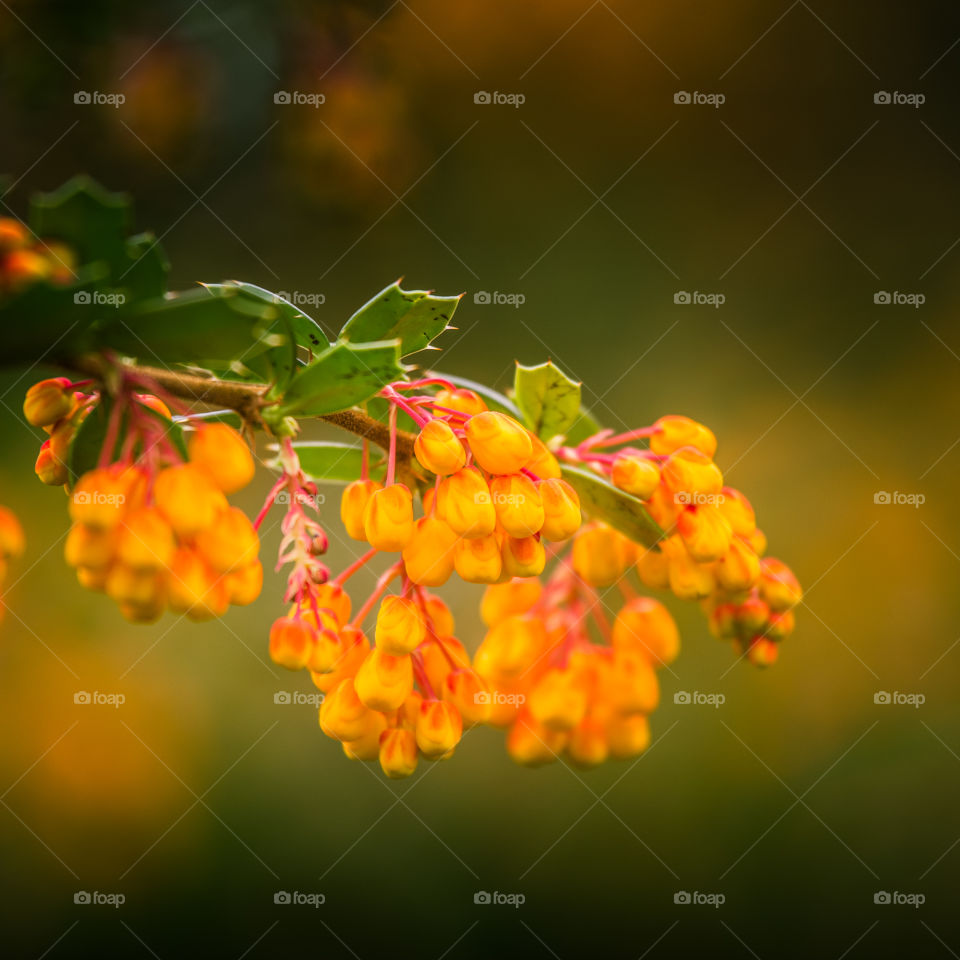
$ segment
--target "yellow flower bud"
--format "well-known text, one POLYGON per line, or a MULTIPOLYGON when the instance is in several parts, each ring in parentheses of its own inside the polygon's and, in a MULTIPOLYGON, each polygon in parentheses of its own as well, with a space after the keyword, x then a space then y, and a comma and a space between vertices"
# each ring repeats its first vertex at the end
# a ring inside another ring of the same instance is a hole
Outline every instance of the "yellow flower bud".
POLYGON ((4 506, 0 506, 0 556, 6 558, 19 556, 23 554, 26 544, 23 528, 19 520, 12 510, 4 506))
POLYGON ((370 649, 369 643, 360 630, 354 627, 347 626, 341 632, 342 649, 339 658, 331 671, 324 673, 311 672, 311 678, 315 686, 325 693, 329 693, 338 683, 347 678, 353 678, 366 657, 370 649))
POLYGON ((510 617, 525 613, 538 601, 542 592, 542 586, 539 580, 527 578, 513 580, 487 587, 481 602, 481 618, 488 627, 492 627, 510 617))
POLYGON ((666 487, 661 478, 661 483, 651 495, 645 504, 646 510, 651 517, 663 530, 667 530, 675 524, 677 517, 679 506, 674 500, 674 496, 666 487))
POLYGON ((490 486, 491 498, 500 524, 511 537, 521 538, 531 536, 539 531, 544 521, 544 507, 536 486, 528 477, 520 473, 493 477, 490 486))
POLYGON ((414 599, 395 595, 388 595, 383 598, 377 616, 375 632, 375 640, 377 647, 389 654, 400 656, 412 653, 426 638, 426 626, 422 612, 414 599))
POLYGON ((486 683, 476 672, 468 667, 449 671, 445 679, 443 689, 443 697, 457 709, 464 729, 486 722, 490 716, 491 704, 491 695, 486 683))
POLYGON ((437 700, 425 700, 420 704, 415 733, 417 746, 427 759, 439 759, 454 749, 461 739, 463 727, 461 717, 455 706, 449 702, 437 700))
POLYGON ((211 526, 219 514, 226 510, 228 505, 223 492, 218 488, 205 470, 195 464, 190 463, 170 467, 160 471, 155 478, 153 491, 156 505, 180 538, 194 537, 201 531, 211 526))
POLYGON ((262 565, 258 560, 254 562, 229 573, 224 578, 230 605, 245 606, 250 604, 258 598, 261 592, 263 583, 263 570, 262 565))
POLYGON ((540 534, 546 539, 552 541, 566 540, 578 531, 582 521, 579 498, 572 486, 563 479, 554 478, 541 481, 537 486, 542 501, 544 512, 544 519, 540 534))
POLYGON ((109 567, 92 568, 81 566, 77 568, 77 579, 81 586, 88 590, 100 592, 105 590, 106 582, 109 571, 109 567))
POLYGON ((373 761, 378 759, 380 752, 380 739, 387 726, 386 718, 381 712, 369 711, 364 731, 358 738, 342 742, 343 753, 349 758, 364 761, 373 761))
POLYGON ((319 711, 319 724, 324 733, 331 738, 348 742, 356 741, 369 731, 371 725, 376 723, 376 713, 368 709, 360 700, 356 693, 353 679, 348 677, 339 681, 326 695, 319 711))
POLYGON ((620 489, 643 500, 648 500, 660 483, 660 469, 656 462, 645 457, 629 456, 621 456, 613 464, 611 479, 614 485, 620 489))
POLYGON ((760 595, 772 611, 778 612, 787 610, 797 605, 802 598, 802 589, 795 575, 785 563, 773 557, 767 557, 762 560, 759 584, 760 595))
POLYGON ((670 585, 669 576, 669 561, 667 555, 657 548, 651 548, 641 551, 637 561, 637 572, 644 585, 652 589, 669 589, 670 585))
POLYGON ((740 537, 734 537, 727 552, 715 563, 714 572, 718 586, 731 593, 749 589, 756 581, 760 573, 760 561, 750 545, 740 537))
POLYGON ((649 746, 650 738, 649 722, 646 716, 642 714, 612 714, 607 722, 606 729, 607 742, 610 756, 616 759, 625 759, 639 755, 649 746))
POLYGON ((487 411, 470 417, 465 426, 466 434, 474 458, 485 471, 492 474, 508 474, 519 473, 532 457, 533 448, 529 433, 519 422, 503 413, 487 411))
POLYGON ((110 565, 115 557, 117 540, 116 530, 97 529, 81 524, 74 524, 69 531, 65 544, 65 560, 70 567, 84 567, 92 569, 103 569, 110 565))
POLYGON ((381 489, 381 485, 372 479, 362 480, 358 479, 346 485, 342 493, 340 505, 340 512, 341 520, 349 536, 354 540, 365 541, 366 537, 364 522, 366 507, 373 493, 381 489))
POLYGON ((534 434, 529 433, 532 445, 532 455, 525 467, 540 480, 553 479, 559 479, 562 475, 561 467, 557 459, 542 440, 534 434))
POLYGON ((239 491, 251 481, 255 472, 255 464, 250 450, 242 436, 226 423, 201 423, 189 435, 187 441, 189 461, 206 470, 220 491, 229 494, 239 491))
POLYGON ((327 618, 327 622, 320 629, 315 631, 308 658, 305 667, 313 674, 328 674, 333 672, 343 656, 344 652, 344 645, 340 634, 333 629, 336 625, 333 618, 327 618))
POLYGON ((139 570, 119 562, 111 567, 105 582, 105 590, 108 596, 119 604, 125 603, 137 606, 152 607, 162 602, 163 593, 163 581, 153 569, 139 570))
POLYGON ((414 583, 425 586, 436 587, 446 582, 453 572, 457 535, 444 521, 431 514, 416 521, 413 536, 403 550, 402 555, 407 575, 414 583))
POLYGON ((466 461, 466 454, 463 443, 456 435, 448 423, 440 419, 433 419, 426 422, 415 440, 414 451, 417 460, 424 469, 440 476, 444 476, 454 473, 463 468, 466 461))
POLYGON ((657 668, 673 662, 679 653, 680 645, 680 635, 674 620, 665 606, 655 599, 647 597, 636 597, 627 602, 618 613, 612 628, 612 643, 615 649, 638 650, 645 653, 653 666, 657 668))
POLYGON ((303 620, 290 617, 281 617, 274 621, 271 627, 269 639, 269 651, 271 659, 279 665, 294 670, 302 669, 309 661, 313 648, 316 630, 303 620))
POLYGON ((123 519, 118 529, 119 538, 117 548, 117 557, 125 564, 136 569, 153 570, 164 568, 170 564, 176 549, 176 541, 170 525, 154 507, 134 512, 123 519))
POLYGON ((670 588, 679 599, 690 600, 703 599, 713 591, 715 583, 710 566, 698 563, 690 556, 680 537, 672 537, 662 543, 662 547, 667 553, 670 588))
POLYGON ((229 604, 229 595, 223 578, 213 572, 196 552, 189 548, 179 548, 170 563, 168 582, 168 596, 171 609, 178 613, 185 613, 192 620, 204 620, 224 614, 229 604))
POLYGON ((607 759, 609 751, 605 724, 597 718, 592 716, 586 716, 581 721, 570 733, 567 745, 567 754, 574 763, 581 767, 588 768, 596 766, 602 763, 607 759))
POLYGON ((508 733, 506 743, 508 753, 515 762, 524 766, 537 766, 557 760, 569 737, 565 732, 547 729, 536 722, 528 712, 522 712, 513 723, 508 733))
POLYGON ((32 385, 27 391, 23 406, 24 415, 30 424, 40 427, 52 424, 69 414, 74 406, 74 392, 68 389, 71 380, 61 377, 43 380, 32 385))
POLYGON ((631 560, 624 546, 622 535, 609 526, 599 523, 591 523, 580 528, 573 542, 572 561, 576 573, 589 584, 598 587, 608 586, 617 581, 625 572, 631 560))
POLYGON ((357 694, 368 708, 385 712, 395 710, 402 704, 413 688, 413 670, 410 656, 394 656, 374 646, 370 651, 358 670, 354 681, 357 694))
POLYGON ((699 497, 719 494, 723 485, 722 473, 711 458, 692 447, 687 446, 675 451, 664 464, 662 468, 662 477, 664 488, 673 495, 674 504, 695 504, 699 497))
POLYGON ((65 484, 69 477, 66 463, 55 454, 51 440, 47 440, 42 445, 35 464, 35 473, 42 483, 53 486, 61 486, 65 484))
POLYGON ((543 572, 546 561, 546 556, 544 546, 536 536, 521 538, 506 536, 503 541, 501 550, 503 571, 503 575, 507 577, 537 577, 543 572))
POLYGON ((537 662, 544 652, 549 642, 546 629, 541 619, 527 615, 508 617, 489 630, 477 651, 474 660, 475 669, 488 681, 510 681, 518 679, 537 662))
POLYGON ((116 527, 127 512, 134 507, 142 496, 143 475, 137 468, 124 468, 118 465, 105 468, 96 468, 83 475, 76 484, 71 495, 69 510, 71 518, 75 523, 83 523, 89 526, 104 529, 116 527))
POLYGON ((398 779, 408 777, 415 771, 418 760, 417 744, 415 735, 412 730, 395 728, 386 730, 381 734, 379 756, 381 767, 386 776, 392 779, 398 779))
POLYGON ((502 570, 501 548, 495 533, 483 538, 461 539, 456 543, 454 557, 456 571, 463 580, 473 583, 495 584, 500 578, 502 570))
POLYGON ((750 537, 756 529, 756 522, 754 509, 745 495, 735 488, 726 486, 722 488, 721 495, 718 499, 718 507, 729 523, 734 534, 743 537, 750 537))
POLYGON ((650 437, 650 447, 655 453, 663 455, 672 453, 679 448, 687 446, 694 447, 710 458, 715 455, 717 444, 714 434, 705 426, 686 417, 675 415, 660 417, 656 422, 657 432, 650 437))
POLYGON ((210 526, 200 531, 196 538, 197 549, 206 562, 217 572, 227 572, 247 566, 257 560, 259 549, 259 538, 247 516, 238 507, 231 507, 218 515, 210 526))
POLYGON ((659 702, 659 684, 648 654, 644 651, 622 647, 615 650, 608 673, 603 678, 603 699, 613 710, 623 714, 640 713, 649 714, 655 710, 659 702))
POLYGON ((732 537, 730 524, 717 506, 710 503, 693 506, 687 506, 679 512, 677 520, 677 530, 692 558, 700 563, 709 563, 722 557, 729 549, 732 537))
POLYGON ((762 530, 757 529, 751 534, 745 538, 759 558, 763 557, 767 549, 767 539, 762 530))
POLYGON ((452 636, 455 629, 454 619, 452 613, 446 603, 437 595, 424 592, 425 610, 428 622, 436 635, 443 637, 452 636))
POLYGON ((587 692, 578 676, 571 670, 550 669, 539 681, 530 694, 528 706, 531 714, 538 724, 554 730, 570 730, 579 724, 585 715, 588 703, 587 692))
POLYGON ((419 649, 424 671, 433 690, 438 693, 443 689, 446 678, 455 668, 470 668, 470 658, 461 642, 454 637, 448 636, 440 639, 426 641, 419 649))
POLYGON ((451 390, 442 390, 437 393, 435 398, 438 405, 472 416, 472 415, 483 412, 488 408, 485 402, 475 391, 465 388, 458 388, 451 390))
POLYGON ((386 552, 401 551, 411 540, 414 530, 412 495, 408 487, 400 483, 395 483, 387 487, 374 491, 369 498, 364 514, 364 526, 365 536, 370 545, 379 551, 386 552))
POLYGON ((435 502, 437 515, 458 535, 469 539, 489 536, 494 531, 496 524, 496 513, 487 484, 482 475, 475 467, 467 467, 443 480, 438 488, 435 502))
POLYGON ((764 637, 756 637, 747 648, 747 658, 753 666, 764 667, 773 665, 779 657, 779 648, 776 642, 764 637))

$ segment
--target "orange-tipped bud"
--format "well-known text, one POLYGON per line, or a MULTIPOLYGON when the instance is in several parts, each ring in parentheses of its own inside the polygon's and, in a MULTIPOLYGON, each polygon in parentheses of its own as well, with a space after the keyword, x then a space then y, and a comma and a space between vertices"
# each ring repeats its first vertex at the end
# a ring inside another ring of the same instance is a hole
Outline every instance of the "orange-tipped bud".
POLYGON ((414 532, 414 525, 412 495, 408 487, 401 483, 396 483, 375 491, 370 495, 364 513, 364 530, 366 539, 377 551, 388 552, 401 551, 410 542, 414 532))
POLYGON ((486 480, 475 467, 467 467, 443 480, 439 486, 436 497, 436 513, 458 535, 469 539, 489 536, 495 529, 497 516, 486 480))
POLYGON ((361 736, 356 739, 342 742, 343 752, 348 758, 367 762, 377 760, 380 754, 380 739, 387 726, 386 717, 381 713, 373 711, 368 711, 365 729, 361 736))
POLYGON ((552 541, 563 541, 574 535, 580 528, 582 520, 579 497, 571 485, 562 479, 552 478, 540 482, 537 486, 543 505, 544 519, 540 533, 546 539, 552 541))
POLYGON ((606 524, 592 523, 581 527, 573 542, 572 560, 575 572, 584 580, 593 586, 600 587, 609 586, 623 575, 632 559, 622 542, 627 539, 606 524))
POLYGON ((210 526, 200 531, 196 539, 197 549, 206 562, 216 571, 226 573, 249 565, 257 560, 259 549, 259 538, 248 517, 238 507, 231 507, 218 515, 210 526))
POLYGON ((779 656, 779 646, 773 641, 764 637, 756 637, 747 648, 747 658, 753 666, 764 667, 770 666, 776 662, 779 656))
POLYGON ((756 529, 756 522, 754 509, 745 495, 735 488, 724 486, 721 491, 722 496, 718 500, 719 509, 729 523, 734 535, 744 537, 750 537, 756 529))
POLYGON ((703 498, 719 494, 723 485, 722 473, 712 459, 693 447, 685 446, 674 452, 664 464, 662 470, 663 485, 673 497, 674 502, 679 505, 699 503, 703 498))
POLYGON ((0 506, 0 557, 7 558, 20 556, 24 552, 26 545, 24 532, 19 520, 12 510, 4 506, 0 506))
POLYGON ((672 493, 666 487, 662 480, 661 483, 652 494, 644 506, 651 517, 662 529, 666 530, 673 526, 676 521, 678 512, 678 506, 672 493))
POLYGON ((342 493, 340 505, 340 512, 341 520, 349 536, 353 539, 361 541, 366 541, 364 519, 367 505, 373 493, 381 489, 381 485, 372 479, 356 480, 346 485, 342 493))
POLYGON ((678 514, 676 527, 691 557, 699 563, 710 563, 724 556, 730 547, 732 536, 730 525, 717 506, 709 503, 693 506, 685 506, 678 514))
POLYGON ((417 746, 427 759, 437 759, 444 756, 456 747, 462 736, 463 727, 461 715, 451 702, 437 700, 425 700, 420 704, 415 733, 417 746))
POLYGON ((370 649, 369 643, 360 630, 354 627, 347 626, 341 632, 342 648, 340 656, 332 671, 323 674, 312 672, 311 677, 316 687, 326 693, 330 692, 339 682, 346 678, 353 678, 366 657, 370 649))
POLYGON ((72 411, 74 403, 73 393, 69 388, 70 380, 64 377, 41 380, 28 388, 23 405, 24 414, 28 422, 35 426, 41 427, 52 424, 66 416, 72 411))
POLYGON ((246 486, 254 476, 255 466, 251 451, 240 434, 226 423, 202 423, 189 435, 187 443, 189 459, 193 463, 206 470, 218 488, 228 494, 236 492, 246 486))
POLYGON ((471 668, 450 670, 444 681, 443 696, 456 708, 461 718, 464 729, 486 722, 491 712, 491 694, 484 680, 471 668))
POLYGON ((105 582, 105 591, 117 604, 128 604, 139 607, 154 608, 163 604, 163 579, 153 570, 138 570, 121 563, 116 563, 110 569, 105 582))
POLYGON ((487 587, 482 598, 480 611, 483 622, 490 628, 511 617, 525 613, 535 605, 542 593, 542 585, 538 579, 516 579, 487 587))
MULTIPOLYGON (((313 674, 328 674, 334 671, 344 654, 344 643, 339 633, 326 626, 316 631, 305 667, 313 674)), ((336 626, 331 620, 330 626, 336 626)))
POLYGON ((413 730, 395 728, 385 730, 381 735, 380 741, 379 758, 381 767, 386 776, 392 779, 400 779, 410 776, 415 771, 418 760, 417 742, 413 730))
POLYGON ((681 542, 678 549, 671 550, 669 560, 669 573, 670 589, 681 600, 696 600, 705 598, 714 590, 715 579, 709 566, 697 563, 689 554, 681 542))
POLYGON ((339 681, 326 695, 319 711, 319 724, 324 733, 332 738, 348 742, 357 740, 369 731, 370 725, 376 723, 375 714, 362 703, 356 693, 353 679, 348 677, 339 681))
POLYGON ((409 597, 387 595, 383 599, 379 608, 376 622, 375 639, 377 647, 389 654, 400 656, 412 653, 426 638, 426 627, 423 614, 415 600, 409 597))
POLYGON ((529 478, 522 474, 512 474, 494 477, 490 485, 491 496, 499 523, 509 535, 519 538, 531 536, 539 531, 544 521, 544 507, 538 489, 529 478))
POLYGON ((317 585, 314 589, 314 593, 318 607, 321 611, 326 610, 330 611, 340 626, 345 625, 349 621, 352 609, 352 602, 349 595, 340 584, 331 581, 323 584, 317 585))
POLYGON ((35 464, 35 473, 42 483, 53 486, 62 486, 67 482, 69 475, 65 462, 55 455, 51 440, 47 440, 42 445, 35 464))
POLYGON ((715 455, 717 444, 714 434, 705 426, 684 416, 671 415, 660 418, 655 424, 657 431, 650 438, 650 448, 657 454, 670 454, 680 448, 687 446, 694 447, 710 458, 715 455))
POLYGON ((244 606, 251 604, 258 598, 261 592, 263 583, 263 566, 258 560, 246 566, 230 572, 224 577, 229 603, 233 605, 244 606))
POLYGON ((446 582, 453 573, 457 536, 449 526, 435 515, 431 514, 416 521, 413 536, 403 550, 402 555, 406 572, 410 580, 419 585, 434 587, 439 586, 446 582))
POLYGON ((106 580, 109 573, 109 567, 101 567, 99 568, 77 567, 77 579, 81 586, 86 589, 97 592, 101 592, 105 590, 106 580))
POLYGON ((613 710, 623 714, 641 713, 648 714, 655 710, 659 702, 659 684, 655 673, 647 654, 637 649, 619 648, 614 653, 609 672, 604 675, 605 700, 613 710))
POLYGON ((181 547, 174 556, 169 569, 168 588, 170 608, 176 612, 185 613, 192 620, 204 620, 223 615, 229 604, 229 595, 224 579, 212 571, 194 550, 181 547))
POLYGON ((570 730, 579 724, 585 715, 588 703, 587 691, 580 679, 572 670, 550 669, 540 680, 531 692, 528 704, 531 714, 538 724, 554 730, 570 730))
POLYGON ((606 729, 607 741, 610 757, 617 759, 625 759, 639 755, 648 747, 651 739, 648 718, 642 714, 619 715, 615 714, 608 719, 606 729))
POLYGON ((143 476, 137 468, 125 468, 116 465, 92 470, 82 476, 74 487, 70 500, 69 510, 72 521, 97 528, 106 529, 116 527, 127 512, 135 507, 142 496, 143 476))
POLYGON ((764 632, 765 637, 777 641, 784 639, 794 632, 795 626, 795 616, 792 610, 787 610, 779 613, 771 613, 767 626, 764 632))
POLYGON ((362 702, 370 709, 386 712, 398 709, 413 689, 413 670, 410 656, 394 656, 378 648, 372 648, 357 672, 355 679, 356 691, 362 702))
POLYGON ((456 668, 470 668, 470 658, 460 641, 454 637, 449 636, 433 640, 427 640, 419 649, 422 665, 430 685, 434 691, 441 691, 449 673, 456 668))
POLYGON ((756 529, 753 533, 745 538, 751 546, 758 557, 763 557, 767 549, 767 539, 762 530, 756 529))
POLYGON ((501 547, 495 533, 483 538, 461 539, 456 543, 454 557, 456 573, 464 580, 472 583, 495 584, 500 580, 502 569, 501 547))
POLYGON ((92 569, 103 569, 110 565, 115 557, 117 541, 117 536, 114 530, 95 529, 82 524, 74 524, 68 533, 65 544, 65 560, 70 567, 84 567, 92 569))
POLYGON ((437 393, 435 398, 438 405, 472 416, 485 411, 487 406, 484 400, 474 391, 466 388, 457 388, 452 390, 442 390, 437 393))
POLYGON ((787 610, 797 605, 802 598, 802 589, 796 577, 789 567, 781 561, 772 557, 766 557, 761 562, 761 570, 759 584, 760 594, 770 608, 776 612, 787 610))
POLYGON ((454 473, 463 468, 466 461, 466 453, 463 444, 446 421, 439 419, 433 419, 426 422, 415 440, 414 449, 415 457, 424 469, 440 476, 444 476, 454 473))
POLYGON ((737 605, 735 614, 739 635, 743 638, 749 638, 764 632, 767 626, 770 616, 770 609, 762 599, 755 597, 750 597, 742 603, 737 605))
POLYGON ((674 661, 679 653, 680 635, 672 616, 663 604, 654 599, 646 597, 637 597, 627 602, 618 613, 612 629, 612 643, 615 649, 638 650, 645 652, 653 666, 658 668, 674 661))
POLYGON ((27 246, 30 241, 30 234, 27 228, 17 220, 10 218, 0 218, 0 253, 6 253, 27 246))
POLYGON ((466 423, 465 430, 474 458, 486 472, 498 475, 519 473, 532 457, 533 448, 529 433, 518 421, 503 413, 487 411, 471 417, 466 423))
POLYGON ((426 618, 434 633, 439 636, 452 636, 455 630, 455 625, 453 615, 446 603, 436 594, 424 593, 425 608, 426 618))
POLYGON ((158 510, 151 508, 137 511, 124 517, 118 528, 119 539, 116 547, 119 560, 133 569, 156 570, 165 568, 170 564, 176 550, 176 541, 171 527, 158 510))
POLYGON ((544 546, 536 536, 521 538, 506 536, 503 541, 501 550, 503 575, 507 577, 537 577, 543 572, 546 562, 546 556, 544 546))
POLYGON ((594 767, 602 763, 607 759, 609 752, 605 723, 593 716, 587 716, 571 731, 567 746, 567 754, 572 761, 579 766, 586 768, 594 767))
POLYGON ((281 617, 274 621, 271 627, 269 639, 269 655, 274 662, 291 670, 302 669, 309 661, 316 635, 315 629, 303 620, 290 617, 281 617))
POLYGON ((565 732, 547 729, 536 722, 528 712, 522 712, 513 723, 508 733, 506 743, 508 753, 515 762, 524 766, 537 766, 557 760, 569 737, 565 732))
POLYGON ((760 572, 760 561, 750 545, 740 537, 734 537, 726 554, 717 561, 714 571, 718 586, 727 591, 733 593, 749 589, 756 581, 760 572))
POLYGON ((206 470, 192 463, 165 468, 157 474, 153 489, 156 505, 180 538, 190 538, 212 525, 219 514, 226 510, 228 505, 224 494, 215 484, 206 470))
POLYGON ((163 400, 151 394, 137 394, 136 398, 138 402, 150 409, 162 417, 168 420, 172 420, 172 414, 169 408, 163 400))
POLYGON ((474 667, 486 680, 509 681, 518 679, 539 660, 549 642, 546 629, 541 619, 525 615, 509 617, 491 628, 475 654, 474 667))
POLYGON ((643 500, 648 500, 660 483, 660 469, 656 462, 645 457, 629 456, 621 456, 613 464, 611 479, 614 485, 620 489, 643 500))
POLYGON ((535 435, 531 433, 530 437, 532 445, 532 455, 526 466, 528 470, 542 480, 551 479, 559 479, 562 475, 561 467, 557 459, 544 443, 535 435))
POLYGON ((636 564, 639 577, 643 584, 651 589, 670 589, 669 570, 669 560, 667 554, 656 548, 652 548, 641 551, 636 564))
POLYGON ((31 249, 18 249, 8 254, 3 261, 3 279, 6 286, 13 292, 20 292, 40 280, 49 277, 52 271, 53 264, 45 257, 31 249))
POLYGON ((711 634, 719 640, 731 640, 737 637, 739 630, 736 617, 736 606, 729 603, 721 603, 710 612, 708 619, 708 624, 711 634))

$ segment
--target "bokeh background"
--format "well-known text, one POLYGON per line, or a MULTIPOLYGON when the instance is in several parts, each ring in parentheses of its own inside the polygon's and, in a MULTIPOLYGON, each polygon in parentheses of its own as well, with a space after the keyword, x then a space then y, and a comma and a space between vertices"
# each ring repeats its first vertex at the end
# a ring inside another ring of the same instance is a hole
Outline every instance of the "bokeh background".
MULTIPOLYGON (((0 168, 14 179, 1 211, 25 214, 28 196, 81 170, 136 197, 138 228, 156 230, 172 259, 174 287, 234 277, 298 295, 330 333, 370 295, 402 274, 410 286, 467 293, 436 365, 505 389, 515 363, 552 359, 584 382, 585 397, 606 426, 644 425, 666 411, 693 415, 717 431, 726 476, 751 496, 774 552, 795 567, 808 594, 777 666, 760 673, 709 637, 698 611, 673 602, 685 648, 664 681, 651 750, 639 761, 583 772, 559 765, 531 772, 511 765, 496 730, 471 732, 454 758, 397 785, 346 759, 317 729, 313 705, 274 703, 278 691, 313 693, 308 679, 275 669, 266 657, 266 633, 281 604, 277 579, 255 606, 204 626, 172 620, 139 629, 76 584, 60 558, 68 521, 61 491, 39 487, 30 469, 41 438, 20 417, 23 390, 45 369, 4 371, 0 500, 16 508, 29 531, 29 553, 11 573, 0 646, 0 938, 6 956, 411 957, 795 957, 958 956, 955 901, 960 857, 958 417, 960 205, 960 9, 951 3, 627 2, 623 0, 326 2, 48 3, 13 0, 0 4, 0 168), (74 705, 79 690, 124 694, 122 708, 74 705), (123 907, 74 905, 77 890, 124 894, 123 907), (278 890, 325 894, 322 907, 274 905, 278 890), (723 693, 722 708, 674 704, 676 691, 723 693), (479 890, 523 894, 520 908, 473 903, 479 890), (122 107, 74 104, 76 91, 124 94, 122 107), (723 894, 722 907, 674 904, 677 891, 723 894), (922 907, 874 903, 878 891, 924 895, 922 907), (921 707, 874 703, 878 691, 923 695, 921 707), (274 103, 277 91, 324 94, 323 105, 274 103), (723 294, 722 307, 675 303, 676 293, 723 294), (924 495, 921 507, 875 502, 878 491, 924 495), (674 103, 679 91, 724 95, 723 105, 674 103), (523 95, 522 105, 474 103, 479 92, 523 95), (924 104, 875 103, 876 92, 924 95, 924 104), (875 302, 879 292, 923 295, 920 306, 875 302), (519 306, 474 301, 482 291, 523 297, 519 306)), ((479 643, 478 587, 446 589, 469 648, 479 643)), ((242 505, 254 509, 269 480, 265 471, 242 505)), ((334 536, 333 567, 355 552, 334 536)))

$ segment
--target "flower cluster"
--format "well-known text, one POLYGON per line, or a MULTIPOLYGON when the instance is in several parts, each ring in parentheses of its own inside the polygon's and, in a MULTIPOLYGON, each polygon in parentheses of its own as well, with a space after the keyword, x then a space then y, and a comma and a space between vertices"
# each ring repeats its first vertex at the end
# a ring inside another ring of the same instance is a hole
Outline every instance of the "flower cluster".
POLYGON ((604 524, 593 524, 581 529, 573 548, 574 565, 584 579, 597 586, 615 582, 635 563, 641 581, 650 588, 668 590, 680 599, 701 601, 716 636, 734 641, 736 650, 757 665, 768 665, 778 657, 777 643, 794 630, 793 608, 803 596, 798 581, 787 566, 773 557, 765 557, 767 539, 757 526, 753 508, 743 492, 724 484, 723 475, 713 459, 717 445, 715 435, 705 426, 682 416, 665 416, 651 426, 617 435, 605 430, 574 448, 563 447, 560 454, 569 462, 585 464, 606 477, 621 490, 640 499, 665 536, 651 549, 640 548, 604 524), (648 438, 648 449, 631 446, 639 438, 648 438))
MULTIPOLYGON (((259 595, 262 584, 262 569, 258 559, 259 539, 248 518, 225 497, 248 484, 254 473, 253 458, 243 438, 227 424, 198 422, 188 435, 186 459, 169 437, 172 417, 167 404, 156 396, 124 389, 113 401, 97 466, 83 472, 69 490, 69 511, 73 523, 64 546, 67 563, 76 569, 79 582, 85 587, 106 592, 130 622, 154 622, 167 608, 199 621, 224 614, 229 604, 248 605, 259 595)), ((41 381, 29 388, 23 408, 27 421, 51 433, 41 450, 36 469, 44 483, 61 485, 69 483, 68 452, 78 426, 100 400, 97 394, 84 394, 65 378, 41 381)))
MULTIPOLYGON (((22 555, 25 549, 25 536, 21 525, 16 515, 7 507, 0 505, 0 584, 6 577, 7 569, 9 561, 22 555)), ((0 619, 2 619, 4 612, 2 597, 0 597, 0 619)))
POLYGON ((0 295, 10 295, 19 293, 40 280, 59 285, 69 284, 74 278, 75 257, 72 250, 60 243, 39 241, 20 221, 9 218, 0 218, 0 295))

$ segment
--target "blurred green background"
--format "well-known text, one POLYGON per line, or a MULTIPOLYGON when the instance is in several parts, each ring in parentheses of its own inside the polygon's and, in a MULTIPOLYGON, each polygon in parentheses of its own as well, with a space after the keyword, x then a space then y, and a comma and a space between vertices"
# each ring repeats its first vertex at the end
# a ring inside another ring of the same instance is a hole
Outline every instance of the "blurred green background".
MULTIPOLYGON (((136 198, 138 228, 156 230, 172 259, 174 287, 234 277, 295 294, 330 332, 372 294, 402 274, 410 286, 467 293, 437 364, 504 389, 515 361, 553 360, 584 381, 586 399, 608 427, 646 424, 662 413, 684 413, 709 423, 720 439, 718 462, 753 501, 774 553, 793 565, 808 593, 777 666, 760 673, 709 637, 699 611, 672 602, 685 639, 652 722, 655 743, 641 760, 583 772, 560 765, 535 771, 514 767, 496 730, 471 732, 454 758, 395 785, 344 757, 318 730, 313 706, 274 703, 277 691, 313 692, 308 679, 271 666, 266 631, 280 608, 280 581, 271 578, 259 603, 212 624, 129 627, 109 602, 80 589, 61 560, 67 521, 63 493, 38 485, 31 469, 41 438, 19 415, 24 389, 46 369, 4 373, 0 496, 28 527, 29 553, 9 574, 0 647, 1 932, 6 956, 412 956, 417 957, 956 956, 960 948, 954 905, 960 856, 958 671, 958 285, 960 9, 950 3, 624 2, 206 2, 135 5, 99 0, 80 5, 11 0, 0 8, 0 168, 15 180, 0 212, 25 214, 28 195, 82 171, 136 198), (73 705, 78 690, 125 694, 122 708, 73 705), (277 890, 325 894, 322 907, 273 904, 277 890), (73 904, 77 890, 124 894, 123 907, 73 904), (674 703, 678 690, 724 694, 719 709, 674 703), (474 904, 477 890, 524 894, 522 907, 474 904), (73 103, 77 91, 125 94, 122 107, 73 103), (678 891, 723 894, 722 907, 674 903, 678 891), (722 293, 722 307, 674 303, 678 292, 722 293), (922 507, 875 503, 878 491, 925 495, 922 507), (924 895, 922 907, 874 903, 878 891, 924 895), (924 695, 922 707, 874 703, 879 691, 924 695), (674 103, 679 91, 724 94, 722 106, 674 103), (323 93, 322 106, 274 103, 277 92, 323 93), (924 104, 874 103, 877 92, 923 93, 924 104), (523 105, 474 103, 479 91, 524 95, 523 105), (881 292, 924 295, 920 307, 875 302, 881 292), (474 302, 482 292, 523 295, 520 307, 474 302)), ((467 647, 479 643, 478 587, 447 587, 467 647)), ((335 489, 329 489, 333 568, 356 553, 337 536, 335 489)), ((269 480, 265 471, 240 503, 253 511, 269 480)))

